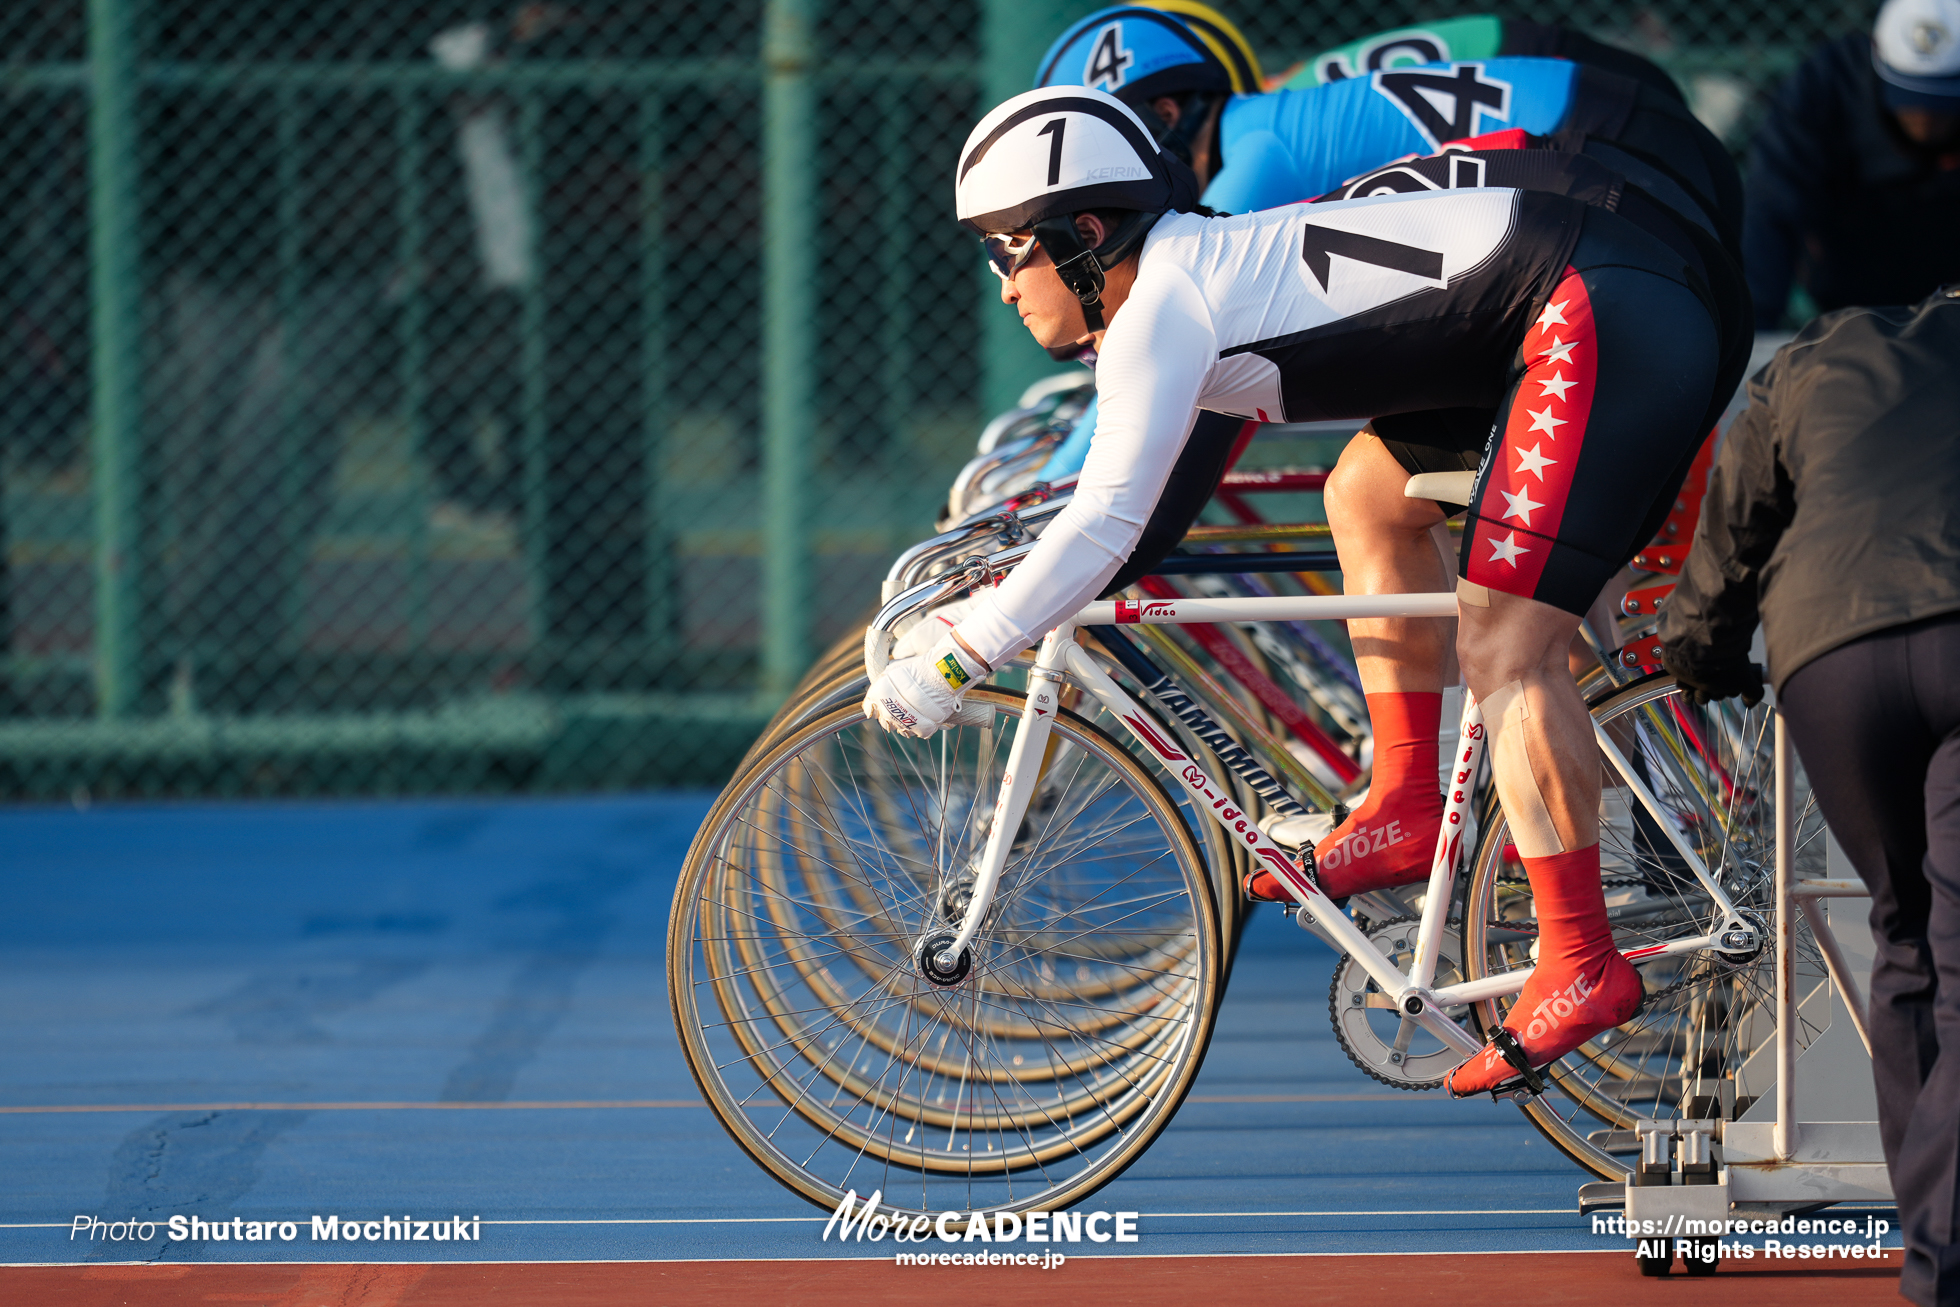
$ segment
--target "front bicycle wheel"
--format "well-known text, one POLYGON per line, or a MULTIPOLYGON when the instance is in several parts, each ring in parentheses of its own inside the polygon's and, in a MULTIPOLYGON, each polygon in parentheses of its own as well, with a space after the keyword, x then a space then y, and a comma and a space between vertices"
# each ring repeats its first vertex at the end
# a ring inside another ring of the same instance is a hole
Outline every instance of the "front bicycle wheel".
POLYGON ((1119 1174, 1167 1123, 1197 1072, 1209 1036, 1220 974, 1221 944, 1204 861, 1179 810, 1145 767, 1095 726, 1067 711, 1056 718, 1038 785, 963 979, 948 987, 927 982, 915 961, 918 941, 961 918, 1019 718, 1021 695, 984 688, 967 698, 997 706, 992 726, 953 728, 925 741, 885 734, 850 704, 806 722, 758 757, 716 805, 688 857, 669 926, 669 994, 687 1060, 711 1107, 739 1144, 780 1182, 827 1209, 853 1189, 897 1213, 1054 1208, 1074 1204, 1119 1174))
MULTIPOLYGON (((1680 847, 1692 850, 1738 908, 1760 923, 1755 950, 1743 955, 1702 949, 1641 964, 1646 1004, 1633 1021, 1591 1040, 1547 1069, 1553 1089, 1524 1108, 1555 1146, 1604 1179, 1628 1174, 1628 1132, 1638 1118, 1668 1119, 1711 1110, 1706 1100, 1733 1096, 1736 1116, 1768 1090, 1774 1029, 1775 833, 1773 783, 1773 713, 1767 703, 1751 710, 1733 699, 1700 708, 1683 696, 1670 676, 1654 675, 1622 688, 1593 704, 1592 715, 1660 805, 1659 817, 1645 808, 1603 749, 1600 837, 1603 889, 1616 944, 1622 951, 1703 935, 1721 926, 1719 908, 1692 872, 1680 847)), ((1474 978, 1531 966, 1537 933, 1529 883, 1510 851, 1509 829, 1493 800, 1471 873, 1464 918, 1465 969, 1474 978)), ((1821 874, 1824 858, 1823 819, 1800 776, 1795 819, 1797 874, 1821 874)), ((1809 993, 1827 974, 1808 926, 1797 918, 1797 992, 1809 993)), ((1480 1002, 1474 1010, 1486 1035, 1501 1023, 1512 997, 1480 1002)), ((1800 1017, 1798 1047, 1806 1047, 1820 1029, 1800 1017)))

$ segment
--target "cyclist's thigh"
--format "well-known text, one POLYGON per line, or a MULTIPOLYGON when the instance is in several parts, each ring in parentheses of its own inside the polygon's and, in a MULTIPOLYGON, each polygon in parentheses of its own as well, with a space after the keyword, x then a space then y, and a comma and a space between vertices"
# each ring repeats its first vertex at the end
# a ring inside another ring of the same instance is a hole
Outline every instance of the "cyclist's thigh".
POLYGON ((1404 492, 1409 477, 1421 471, 1464 471, 1460 456, 1416 447, 1396 448, 1376 434, 1371 423, 1350 439, 1326 480, 1324 496, 1329 521, 1340 541, 1353 527, 1425 530, 1442 519, 1436 503, 1407 497, 1404 492))
POLYGON ((1590 214, 1570 267, 1520 348, 1521 373, 1501 411, 1499 429, 1478 476, 1460 558, 1460 574, 1471 583, 1583 615, 1609 580, 1643 544, 1654 507, 1674 497, 1706 431, 1705 418, 1721 373, 1722 335, 1703 298, 1684 281, 1680 259, 1657 241, 1610 214, 1590 214))

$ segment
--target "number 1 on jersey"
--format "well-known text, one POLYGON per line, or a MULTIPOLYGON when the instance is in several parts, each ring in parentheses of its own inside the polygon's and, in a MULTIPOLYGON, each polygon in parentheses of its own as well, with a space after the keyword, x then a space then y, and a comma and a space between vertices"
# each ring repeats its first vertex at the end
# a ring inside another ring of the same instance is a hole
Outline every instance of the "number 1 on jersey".
POLYGON ((1330 290, 1331 256, 1337 254, 1354 261, 1409 274, 1428 280, 1446 284, 1442 275, 1443 253, 1308 222, 1304 224, 1303 259, 1324 293, 1330 290))

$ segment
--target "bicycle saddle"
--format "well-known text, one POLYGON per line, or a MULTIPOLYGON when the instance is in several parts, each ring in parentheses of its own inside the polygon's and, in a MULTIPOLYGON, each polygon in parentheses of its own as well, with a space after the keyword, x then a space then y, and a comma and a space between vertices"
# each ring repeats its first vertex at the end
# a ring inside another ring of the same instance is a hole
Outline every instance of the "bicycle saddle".
POLYGON ((1475 471, 1422 473, 1411 476, 1404 487, 1404 497, 1416 499, 1427 499, 1449 504, 1469 504, 1476 476, 1475 471))

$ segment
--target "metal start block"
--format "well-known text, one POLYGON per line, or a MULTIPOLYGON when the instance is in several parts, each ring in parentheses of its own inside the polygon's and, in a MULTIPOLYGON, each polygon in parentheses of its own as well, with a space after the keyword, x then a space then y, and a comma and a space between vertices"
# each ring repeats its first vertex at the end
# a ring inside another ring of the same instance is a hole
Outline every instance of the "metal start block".
POLYGON ((1682 1222, 1724 1222, 1730 1215, 1730 1191, 1727 1169, 1716 1164, 1713 1148, 1721 1123, 1713 1120, 1656 1121, 1642 1118, 1634 1127, 1640 1149, 1639 1158, 1626 1188, 1626 1213, 1631 1230, 1664 1230, 1684 1234, 1692 1233, 1682 1222))

